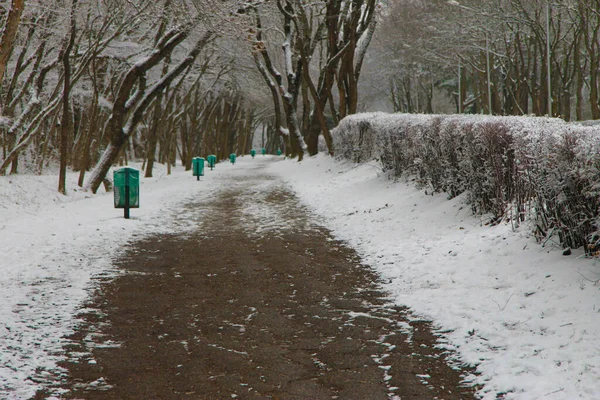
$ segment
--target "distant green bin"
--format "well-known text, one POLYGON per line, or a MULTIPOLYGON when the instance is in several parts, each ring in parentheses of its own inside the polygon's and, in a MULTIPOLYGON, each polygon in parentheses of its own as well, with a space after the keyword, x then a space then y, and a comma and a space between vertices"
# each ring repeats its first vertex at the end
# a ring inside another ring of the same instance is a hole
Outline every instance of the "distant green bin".
POLYGON ((129 219, 129 208, 139 208, 139 171, 130 167, 124 167, 118 169, 113 172, 114 188, 114 208, 124 208, 124 217, 129 219))
POLYGON ((277 149, 277 154, 279 157, 282 153, 283 152, 279 149, 277 149))
POLYGON ((261 149, 261 154, 264 156, 266 153, 266 149, 264 148, 261 149))
POLYGON ((212 171, 215 166, 216 162, 216 156, 214 155, 209 155, 207 157, 207 161, 208 165, 212 171))
POLYGON ((200 176, 204 176, 204 162, 205 162, 204 158, 200 157, 193 157, 192 162, 193 176, 197 176, 197 180, 199 180, 200 176))
POLYGON ((236 160, 236 156, 237 157, 235 153, 231 153, 229 157, 231 164, 235 164, 236 160))
POLYGON ((256 150, 255 149, 251 149, 250 152, 251 157, 254 158, 256 154, 256 150))

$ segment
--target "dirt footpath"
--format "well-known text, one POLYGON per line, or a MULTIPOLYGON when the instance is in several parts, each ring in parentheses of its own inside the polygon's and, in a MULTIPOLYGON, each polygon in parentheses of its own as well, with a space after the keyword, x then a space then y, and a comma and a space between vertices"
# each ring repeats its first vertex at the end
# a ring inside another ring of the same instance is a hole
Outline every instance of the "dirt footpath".
POLYGON ((181 219, 196 218, 198 227, 193 234, 153 237, 137 243, 118 266, 127 273, 102 286, 94 300, 83 313, 86 323, 72 336, 73 344, 68 350, 70 361, 63 365, 70 376, 64 386, 66 398, 89 399, 461 399, 474 398, 473 390, 461 386, 461 372, 448 366, 443 352, 434 348, 436 340, 426 321, 413 320, 405 309, 392 306, 378 286, 378 277, 367 267, 363 266, 353 250, 333 239, 328 231, 316 225, 297 201, 275 178, 261 175, 260 169, 232 176, 229 188, 209 200, 188 205, 181 215, 181 219))

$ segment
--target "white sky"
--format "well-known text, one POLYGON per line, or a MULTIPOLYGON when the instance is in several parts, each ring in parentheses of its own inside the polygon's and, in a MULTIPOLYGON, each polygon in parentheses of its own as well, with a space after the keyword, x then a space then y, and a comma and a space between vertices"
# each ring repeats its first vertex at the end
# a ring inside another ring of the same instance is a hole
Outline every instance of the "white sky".
POLYGON ((159 165, 154 179, 142 179, 140 208, 131 210, 131 220, 123 220, 123 211, 112 207, 112 193, 94 195, 75 190, 76 174, 69 176, 69 196, 56 194, 57 176, 9 176, 0 178, 0 294, 0 398, 18 399, 32 396, 40 384, 27 379, 38 368, 53 370, 60 359, 64 339, 77 323, 75 314, 99 279, 116 274, 110 261, 129 240, 157 232, 190 232, 195 221, 186 224, 174 218, 181 205, 193 198, 204 198, 223 188, 221 177, 247 167, 249 163, 264 163, 271 174, 278 174, 314 213, 318 222, 331 229, 334 235, 350 244, 388 282, 385 287, 398 304, 410 306, 416 316, 430 318, 443 333, 440 345, 457 351, 464 361, 474 364, 482 375, 475 380, 485 385, 480 394, 487 399, 495 399, 498 392, 511 392, 506 399, 600 399, 600 289, 588 280, 598 280, 600 264, 582 257, 581 251, 565 258, 560 249, 535 243, 525 225, 514 231, 510 225, 485 226, 486 219, 472 216, 460 198, 448 201, 444 195, 428 196, 408 184, 391 182, 381 177, 377 164, 352 165, 320 156, 298 163, 291 160, 267 163, 273 157, 239 157, 235 166, 220 164, 200 182, 179 167, 169 177, 159 165))

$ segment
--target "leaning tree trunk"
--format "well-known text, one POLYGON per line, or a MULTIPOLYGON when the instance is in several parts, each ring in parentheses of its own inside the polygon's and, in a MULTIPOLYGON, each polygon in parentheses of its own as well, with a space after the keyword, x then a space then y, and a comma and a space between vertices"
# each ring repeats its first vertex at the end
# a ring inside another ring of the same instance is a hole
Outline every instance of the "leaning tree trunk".
POLYGON ((212 37, 212 31, 208 31, 202 36, 184 59, 177 66, 150 89, 148 93, 145 93, 145 73, 161 61, 189 35, 189 29, 176 28, 166 33, 160 40, 155 49, 148 57, 132 66, 125 76, 117 92, 116 98, 113 104, 112 114, 106 126, 106 133, 110 140, 109 144, 100 160, 90 175, 86 188, 95 193, 118 156, 123 146, 127 143, 129 136, 135 129, 137 125, 141 120, 146 109, 162 90, 172 83, 174 79, 193 63, 201 51, 212 37), (138 90, 133 99, 132 91, 138 81, 138 90))
MULTIPOLYGON (((20 20, 24 6, 25 0, 12 0, 10 8, 0 39, 0 85, 2 84, 7 64, 12 53, 19 26, 20 20)), ((13 166, 12 171, 16 172, 18 159, 16 157, 13 162, 13 166)), ((12 145, 14 144, 14 140, 10 137, 8 138, 12 145)), ((4 156, 6 159, 6 146, 4 149, 4 156)), ((6 144, 6 133, 4 142, 6 144)), ((0 114, 3 112, 0 109, 0 114)))
POLYGON ((17 33, 20 20, 25 4, 25 0, 12 0, 10 8, 0 40, 0 83, 3 81, 4 75, 8 61, 12 52, 17 33))

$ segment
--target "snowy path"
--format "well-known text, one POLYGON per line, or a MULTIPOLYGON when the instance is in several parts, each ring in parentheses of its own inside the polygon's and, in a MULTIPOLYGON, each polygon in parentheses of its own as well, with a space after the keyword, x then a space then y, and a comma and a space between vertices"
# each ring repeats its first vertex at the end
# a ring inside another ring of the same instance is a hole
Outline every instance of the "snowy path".
MULTIPOLYGON (((560 250, 535 244, 525 225, 512 232, 511 225, 489 227, 470 215, 459 199, 447 201, 444 195, 429 196, 407 184, 390 182, 380 177, 376 165, 355 166, 318 157, 299 164, 292 161, 273 163, 272 172, 282 174, 304 203, 310 206, 339 239, 345 240, 385 277, 399 304, 403 304, 436 323, 443 333, 448 348, 455 349, 482 374, 477 382, 485 384, 480 395, 489 400, 504 392, 507 399, 600 399, 600 292, 594 282, 600 274, 600 263, 580 258, 581 252, 563 258, 560 250)), ((0 398, 27 398, 33 395, 48 372, 55 371, 65 339, 77 322, 72 316, 96 283, 115 273, 110 264, 120 245, 130 238, 142 238, 150 234, 191 229, 185 221, 174 222, 177 207, 192 198, 199 199, 210 196, 224 181, 217 178, 228 169, 220 167, 200 183, 179 168, 171 177, 158 170, 158 178, 142 180, 141 208, 132 212, 133 220, 124 221, 121 210, 113 210, 111 194, 86 197, 85 193, 73 190, 66 198, 55 194, 56 178, 23 176, 0 178, 0 294, 0 398)), ((75 188, 76 176, 71 175, 68 187, 75 188)), ((240 159, 237 168, 243 168, 248 159, 240 159)))

